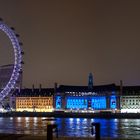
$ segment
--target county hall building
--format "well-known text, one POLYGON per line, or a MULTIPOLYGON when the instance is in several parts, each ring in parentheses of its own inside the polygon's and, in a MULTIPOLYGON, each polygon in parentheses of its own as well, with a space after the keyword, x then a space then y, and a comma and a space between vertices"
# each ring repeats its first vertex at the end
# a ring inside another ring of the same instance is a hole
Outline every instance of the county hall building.
POLYGON ((87 86, 64 85, 59 85, 58 87, 56 83, 54 88, 40 88, 36 88, 28 89, 27 88, 23 89, 19 89, 14 92, 10 98, 10 106, 12 110, 16 111, 41 112, 51 112, 55 111, 74 112, 89 112, 93 113, 100 112, 110 112, 115 113, 119 112, 124 113, 140 113, 140 86, 123 86, 121 81, 120 86, 116 86, 115 84, 99 85, 93 85, 93 77, 91 73, 90 73, 88 78, 88 82, 87 86))

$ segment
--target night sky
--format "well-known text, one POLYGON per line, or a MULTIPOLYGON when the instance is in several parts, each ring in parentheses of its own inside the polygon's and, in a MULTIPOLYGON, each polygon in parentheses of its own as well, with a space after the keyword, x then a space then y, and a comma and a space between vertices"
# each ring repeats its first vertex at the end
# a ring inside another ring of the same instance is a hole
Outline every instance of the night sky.
MULTIPOLYGON (((140 1, 136 0, 62 0, 18 0, 0 0, 0 15, 9 26, 14 26, 18 34, 20 34, 20 38, 23 43, 23 49, 25 53, 24 58, 25 64, 23 68, 23 85, 26 87, 31 87, 33 83, 37 88, 41 82, 42 87, 53 87, 55 82, 59 84, 78 85, 87 85, 87 78, 89 73, 92 72, 94 77, 94 85, 115 83, 118 84, 121 79, 125 85, 140 85, 140 1)), ((7 63, 11 63, 11 60, 13 51, 7 38, 1 33, 0 36, 0 65, 7 63)))

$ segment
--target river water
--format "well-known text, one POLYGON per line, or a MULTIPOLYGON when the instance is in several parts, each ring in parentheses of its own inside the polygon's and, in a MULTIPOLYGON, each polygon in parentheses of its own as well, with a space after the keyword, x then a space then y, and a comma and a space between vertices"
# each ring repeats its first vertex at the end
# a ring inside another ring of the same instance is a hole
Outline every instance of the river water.
POLYGON ((140 119, 104 119, 76 118, 52 118, 32 117, 9 117, 5 118, 1 117, 0 120, 0 133, 5 133, 24 134, 42 135, 46 135, 47 125, 48 124, 54 124, 54 123, 58 125, 58 134, 62 136, 89 137, 94 137, 94 135, 91 135, 91 123, 94 122, 99 122, 101 126, 101 137, 116 138, 116 137, 123 138, 136 139, 140 139, 140 119))

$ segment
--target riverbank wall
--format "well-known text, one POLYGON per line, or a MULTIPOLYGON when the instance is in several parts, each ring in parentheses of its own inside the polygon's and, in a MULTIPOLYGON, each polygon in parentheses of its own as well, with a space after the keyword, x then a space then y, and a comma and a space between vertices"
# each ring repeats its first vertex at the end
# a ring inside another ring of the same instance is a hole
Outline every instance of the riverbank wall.
MULTIPOLYGON (((31 135, 17 134, 0 134, 0 140, 47 140, 46 136, 35 136, 31 135)), ((95 137, 57 137, 59 138, 53 137, 53 140, 95 140, 95 137)), ((101 140, 132 140, 127 138, 125 138, 127 139, 123 138, 101 138, 101 140)))
POLYGON ((0 117, 48 117, 63 118, 109 118, 107 119, 114 118, 129 118, 133 119, 140 118, 140 113, 77 113, 73 112, 75 113, 67 112, 9 112, 5 113, 0 113, 0 117))

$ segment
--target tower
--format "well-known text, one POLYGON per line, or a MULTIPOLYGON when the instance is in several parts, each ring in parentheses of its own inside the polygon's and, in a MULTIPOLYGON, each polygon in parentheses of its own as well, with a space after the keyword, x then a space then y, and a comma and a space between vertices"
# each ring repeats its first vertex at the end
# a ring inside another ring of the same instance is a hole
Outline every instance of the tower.
POLYGON ((88 80, 88 88, 91 89, 93 88, 93 77, 92 73, 89 73, 88 80))

